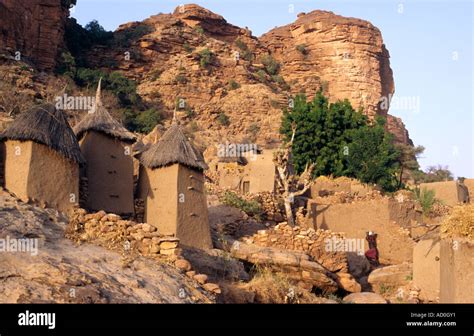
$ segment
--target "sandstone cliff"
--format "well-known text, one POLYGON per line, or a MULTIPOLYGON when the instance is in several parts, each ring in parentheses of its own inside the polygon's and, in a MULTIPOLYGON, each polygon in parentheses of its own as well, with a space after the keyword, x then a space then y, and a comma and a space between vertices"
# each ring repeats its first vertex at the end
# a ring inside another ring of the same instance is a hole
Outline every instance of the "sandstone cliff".
MULTIPOLYGON (((106 71, 117 70, 138 83, 138 92, 142 97, 167 115, 169 120, 177 102, 181 98, 180 117, 204 148, 218 141, 251 141, 270 147, 278 144, 281 109, 288 105, 288 99, 298 93, 304 92, 309 98, 322 87, 331 101, 348 98, 356 109, 361 107, 371 119, 376 115, 387 115, 387 111, 379 103, 380 98, 394 93, 393 78, 389 63, 389 55, 379 30, 367 21, 339 16, 330 12, 320 11, 300 14, 294 23, 274 29, 257 39, 249 29, 238 27, 227 22, 223 17, 197 5, 191 4, 177 7, 173 13, 155 15, 143 21, 124 24, 116 30, 112 45, 95 47, 86 54, 87 63, 93 68, 101 68, 106 71), (267 74, 261 59, 269 54, 281 64, 277 75, 267 74), (229 122, 224 124, 220 120, 221 115, 227 115, 229 122)), ((19 50, 36 64, 39 69, 50 70, 54 68, 58 52, 62 46, 69 1, 55 0, 33 0, 26 5, 10 0, 0 0, 0 49, 19 50)), ((400 142, 410 143, 407 131, 400 120, 389 116, 387 126, 400 142)))
POLYGON ((260 40, 282 64, 282 73, 291 87, 291 92, 296 93, 304 91, 310 96, 314 94, 320 84, 324 82, 328 85, 327 90, 330 100, 335 100, 348 98, 356 109, 360 107, 364 108, 366 114, 372 117, 377 114, 386 115, 387 111, 380 108, 378 103, 381 97, 394 93, 394 86, 392 72, 389 63, 389 54, 383 43, 380 31, 369 22, 358 19, 343 17, 329 12, 316 10, 306 14, 302 13, 298 15, 298 19, 292 24, 276 28, 263 35, 260 40))
POLYGON ((26 1, 6 0, 0 0, 0 50, 5 49, 10 49, 13 53, 20 52, 22 58, 24 57, 32 61, 40 70, 50 70, 54 69, 59 48, 63 43, 64 29, 66 20, 69 14, 69 4, 76 1, 46 0, 30 0, 26 1))
MULTIPOLYGON (((196 5, 178 6, 173 13, 155 15, 143 21, 122 25, 115 33, 115 39, 119 41, 122 36, 136 36, 137 31, 143 34, 129 40, 129 45, 121 45, 115 48, 97 48, 89 54, 89 60, 96 66, 106 68, 110 65, 139 82, 139 93, 146 99, 153 101, 170 114, 175 105, 177 97, 184 98, 186 104, 182 112, 184 124, 194 121, 194 129, 205 144, 211 144, 217 139, 239 141, 251 138, 262 144, 269 146, 280 139, 278 131, 282 108, 287 106, 289 97, 302 92, 311 98, 318 89, 323 88, 330 101, 348 98, 356 109, 361 107, 371 120, 376 115, 386 116, 388 111, 379 104, 380 98, 394 93, 394 83, 388 53, 379 30, 367 21, 339 16, 330 12, 316 11, 306 14, 300 14, 293 24, 273 29, 259 38, 253 36, 249 29, 237 27, 227 22, 223 17, 196 5), (260 71, 265 68, 261 62, 263 55, 271 55, 281 66, 277 77, 260 71), (209 64, 203 67, 201 60, 203 50, 209 50, 212 54, 209 64), (230 125, 219 125, 218 117, 222 112, 230 118, 230 125), (132 55, 128 60, 124 55, 127 51, 132 55)), ((406 134, 403 124, 389 117, 389 129, 397 134, 406 134)))

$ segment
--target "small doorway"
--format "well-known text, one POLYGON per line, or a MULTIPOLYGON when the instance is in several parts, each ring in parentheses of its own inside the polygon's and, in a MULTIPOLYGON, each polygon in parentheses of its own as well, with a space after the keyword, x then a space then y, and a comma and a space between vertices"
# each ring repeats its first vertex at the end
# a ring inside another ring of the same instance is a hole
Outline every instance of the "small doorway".
POLYGON ((244 181, 243 184, 243 192, 244 194, 249 193, 250 187, 250 182, 248 181, 244 181))

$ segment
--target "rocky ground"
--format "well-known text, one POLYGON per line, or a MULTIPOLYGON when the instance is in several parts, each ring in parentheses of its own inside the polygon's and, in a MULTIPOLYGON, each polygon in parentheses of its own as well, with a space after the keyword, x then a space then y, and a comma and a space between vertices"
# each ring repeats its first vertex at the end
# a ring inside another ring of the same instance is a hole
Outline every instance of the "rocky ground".
POLYGON ((40 208, 19 202, 3 191, 0 194, 0 237, 4 239, 21 238, 38 239, 38 255, 27 252, 1 252, 0 265, 0 302, 7 303, 75 302, 80 303, 176 303, 215 302, 213 296, 200 288, 196 281, 185 276, 178 268, 166 263, 139 256, 130 260, 119 253, 96 245, 85 243, 79 245, 64 236, 68 219, 54 210, 40 208))

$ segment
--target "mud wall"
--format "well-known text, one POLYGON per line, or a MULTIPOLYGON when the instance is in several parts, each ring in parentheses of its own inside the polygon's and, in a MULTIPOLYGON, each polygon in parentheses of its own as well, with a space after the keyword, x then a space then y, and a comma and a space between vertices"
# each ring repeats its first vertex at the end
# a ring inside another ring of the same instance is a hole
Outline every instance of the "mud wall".
MULTIPOLYGON (((381 261, 386 263, 395 264, 401 263, 406 261, 411 262, 413 257, 412 253, 414 242, 410 236, 410 231, 408 227, 410 223, 417 220, 419 216, 410 203, 405 206, 392 199, 385 198, 378 200, 371 200, 349 203, 323 204, 317 203, 313 200, 309 200, 308 205, 308 219, 309 226, 315 229, 321 229, 330 230, 334 232, 344 232, 348 239, 354 238, 365 239, 367 231, 375 231, 378 235, 378 245, 381 261)), ((369 248, 366 244, 365 249, 369 248)))

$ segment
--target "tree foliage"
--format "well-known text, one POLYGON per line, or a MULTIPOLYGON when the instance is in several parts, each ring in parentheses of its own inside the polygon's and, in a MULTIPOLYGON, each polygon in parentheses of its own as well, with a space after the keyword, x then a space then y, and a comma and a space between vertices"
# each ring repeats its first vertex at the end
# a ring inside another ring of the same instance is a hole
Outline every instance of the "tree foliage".
POLYGON ((308 163, 314 163, 314 176, 326 175, 355 177, 366 183, 376 183, 389 191, 396 187, 395 173, 398 167, 398 152, 393 146, 391 136, 384 130, 384 121, 380 118, 373 126, 369 123, 366 117, 359 111, 354 110, 348 100, 330 103, 320 90, 311 102, 307 102, 305 95, 299 95, 295 97, 293 110, 284 110, 281 131, 285 140, 289 141, 292 134, 292 129, 297 128, 293 145, 293 160, 296 171, 301 174, 308 163))
POLYGON ((399 160, 400 152, 396 150, 393 144, 392 136, 386 132, 384 127, 385 123, 385 119, 381 117, 377 117, 375 125, 368 125, 349 131, 350 135, 350 140, 346 157, 347 168, 346 173, 347 176, 354 177, 365 183, 374 183, 380 186, 387 191, 393 191, 400 187, 397 183, 396 176, 399 166, 399 160))

